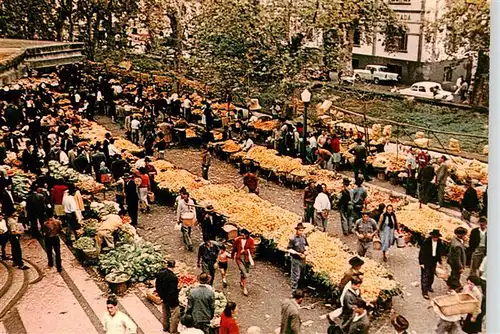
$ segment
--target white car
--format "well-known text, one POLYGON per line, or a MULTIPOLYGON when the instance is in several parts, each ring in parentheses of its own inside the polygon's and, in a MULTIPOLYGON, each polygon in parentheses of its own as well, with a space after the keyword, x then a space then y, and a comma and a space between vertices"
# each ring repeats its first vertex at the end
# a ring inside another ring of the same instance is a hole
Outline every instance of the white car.
POLYGON ((399 74, 388 71, 390 70, 386 66, 378 65, 368 65, 363 69, 354 69, 354 78, 358 81, 372 81, 376 84, 379 84, 381 82, 396 82, 400 80, 399 74))
POLYGON ((409 96, 425 98, 436 99, 448 101, 453 101, 454 97, 452 92, 446 91, 442 89, 441 84, 434 82, 430 82, 427 81, 423 82, 419 82, 415 83, 409 88, 399 90, 400 94, 409 96))

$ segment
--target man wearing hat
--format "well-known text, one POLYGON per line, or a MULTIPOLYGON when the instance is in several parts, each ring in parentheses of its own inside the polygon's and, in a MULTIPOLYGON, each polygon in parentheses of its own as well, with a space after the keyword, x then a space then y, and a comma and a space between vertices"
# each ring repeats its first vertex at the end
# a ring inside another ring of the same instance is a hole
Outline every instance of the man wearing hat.
POLYGON ((479 202, 478 195, 476 190, 473 186, 472 181, 468 176, 465 182, 467 188, 465 191, 463 196, 461 205, 462 209, 462 219, 470 225, 471 216, 473 212, 478 212, 479 202))
POLYGON ((201 222, 202 233, 204 241, 211 240, 216 240, 217 235, 220 230, 220 223, 217 217, 214 212, 214 208, 212 204, 209 203, 205 209, 205 213, 201 222))
POLYGON ((341 222, 342 230, 345 237, 352 232, 352 218, 353 202, 352 200, 353 196, 352 191, 349 187, 351 181, 347 178, 343 178, 343 185, 339 201, 339 206, 341 222))
POLYGON ((441 237, 440 230, 435 229, 430 233, 430 237, 425 239, 419 251, 419 264, 421 268, 421 284, 422 294, 425 299, 429 299, 428 293, 433 292, 432 287, 436 270, 437 263, 442 261, 442 256, 446 255, 445 252, 445 248, 440 238, 441 237))
POLYGON ((353 256, 349 261, 349 263, 351 267, 348 271, 345 272, 344 276, 340 282, 338 286, 339 291, 343 291, 344 287, 348 284, 355 275, 357 275, 361 274, 361 269, 364 263, 364 261, 360 258, 357 256, 353 256))
POLYGON ((464 239, 468 232, 464 227, 459 227, 454 230, 455 235, 450 242, 450 246, 448 256, 448 263, 451 268, 451 272, 447 282, 449 288, 456 290, 461 289, 460 278, 461 273, 465 270, 466 262, 466 247, 464 244, 464 239))
POLYGON ((436 178, 435 182, 437 187, 438 197, 438 208, 442 207, 444 204, 444 198, 446 183, 447 179, 449 175, 448 167, 446 163, 447 159, 447 157, 443 155, 440 159, 440 165, 436 173, 436 178))
POLYGON ((363 257, 366 256, 370 257, 373 246, 373 237, 378 233, 378 227, 377 223, 374 219, 369 217, 370 211, 364 210, 362 213, 362 218, 358 219, 355 224, 354 229, 355 234, 358 238, 358 250, 357 248, 358 255, 363 257))
POLYGON ((298 287, 299 282, 302 268, 305 264, 305 253, 308 247, 307 239, 304 234, 305 227, 302 223, 298 223, 295 228, 296 232, 294 236, 290 238, 287 249, 291 256, 291 287, 294 292, 298 287))
POLYGON ((486 255, 487 233, 487 217, 481 217, 478 222, 480 226, 471 230, 469 241, 469 246, 467 250, 467 258, 468 262, 470 261, 471 266, 470 271, 470 275, 478 276, 478 270, 483 260, 486 255))

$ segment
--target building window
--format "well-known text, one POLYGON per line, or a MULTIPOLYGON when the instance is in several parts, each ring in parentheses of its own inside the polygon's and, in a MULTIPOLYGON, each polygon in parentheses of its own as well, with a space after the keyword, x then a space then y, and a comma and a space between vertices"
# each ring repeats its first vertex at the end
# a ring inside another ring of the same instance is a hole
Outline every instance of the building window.
POLYGON ((360 65, 360 63, 359 59, 352 59, 352 65, 353 69, 358 69, 360 65))
POLYGON ((396 51, 401 52, 405 52, 407 51, 408 43, 408 36, 404 31, 400 36, 396 37, 395 41, 396 45, 396 51))
POLYGON ((386 52, 407 52, 408 44, 408 36, 404 28, 389 25, 386 27, 385 34, 386 38, 384 43, 386 52))
POLYGON ((355 29, 354 33, 353 44, 354 46, 358 46, 359 47, 361 43, 361 34, 359 30, 360 29, 355 29))
POLYGON ((389 0, 389 4, 406 4, 410 5, 411 4, 411 0, 389 0))
POLYGON ((451 82, 452 80, 453 71, 451 67, 445 67, 444 70, 443 81, 446 82, 451 82))

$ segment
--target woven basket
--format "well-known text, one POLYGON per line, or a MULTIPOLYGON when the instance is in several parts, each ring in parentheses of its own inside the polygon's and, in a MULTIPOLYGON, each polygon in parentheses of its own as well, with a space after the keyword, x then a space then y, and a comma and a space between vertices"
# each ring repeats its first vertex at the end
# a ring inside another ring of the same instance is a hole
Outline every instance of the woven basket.
POLYGON ((441 267, 436 267, 435 275, 439 278, 443 279, 444 280, 448 280, 449 276, 449 274, 447 270, 441 267))
POLYGON ((479 301, 473 297, 470 293, 459 293, 457 294, 447 295, 434 298, 433 300, 440 310, 443 315, 448 316, 460 315, 471 314, 476 310, 479 305, 479 301))

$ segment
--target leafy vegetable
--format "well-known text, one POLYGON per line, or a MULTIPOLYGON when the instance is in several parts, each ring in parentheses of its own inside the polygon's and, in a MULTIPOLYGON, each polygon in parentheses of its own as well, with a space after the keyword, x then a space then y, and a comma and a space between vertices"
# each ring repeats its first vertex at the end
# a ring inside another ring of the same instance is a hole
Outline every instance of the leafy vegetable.
POLYGON ((89 250, 95 248, 94 241, 92 238, 85 236, 80 238, 73 244, 73 248, 79 249, 82 250, 89 250))
POLYGON ((123 244, 112 250, 106 254, 101 254, 99 260, 99 267, 102 273, 106 275, 112 272, 124 272, 131 275, 131 282, 142 282, 146 280, 154 278, 163 266, 163 257, 158 246, 156 246, 151 243, 143 241, 141 241, 136 244, 123 244))

